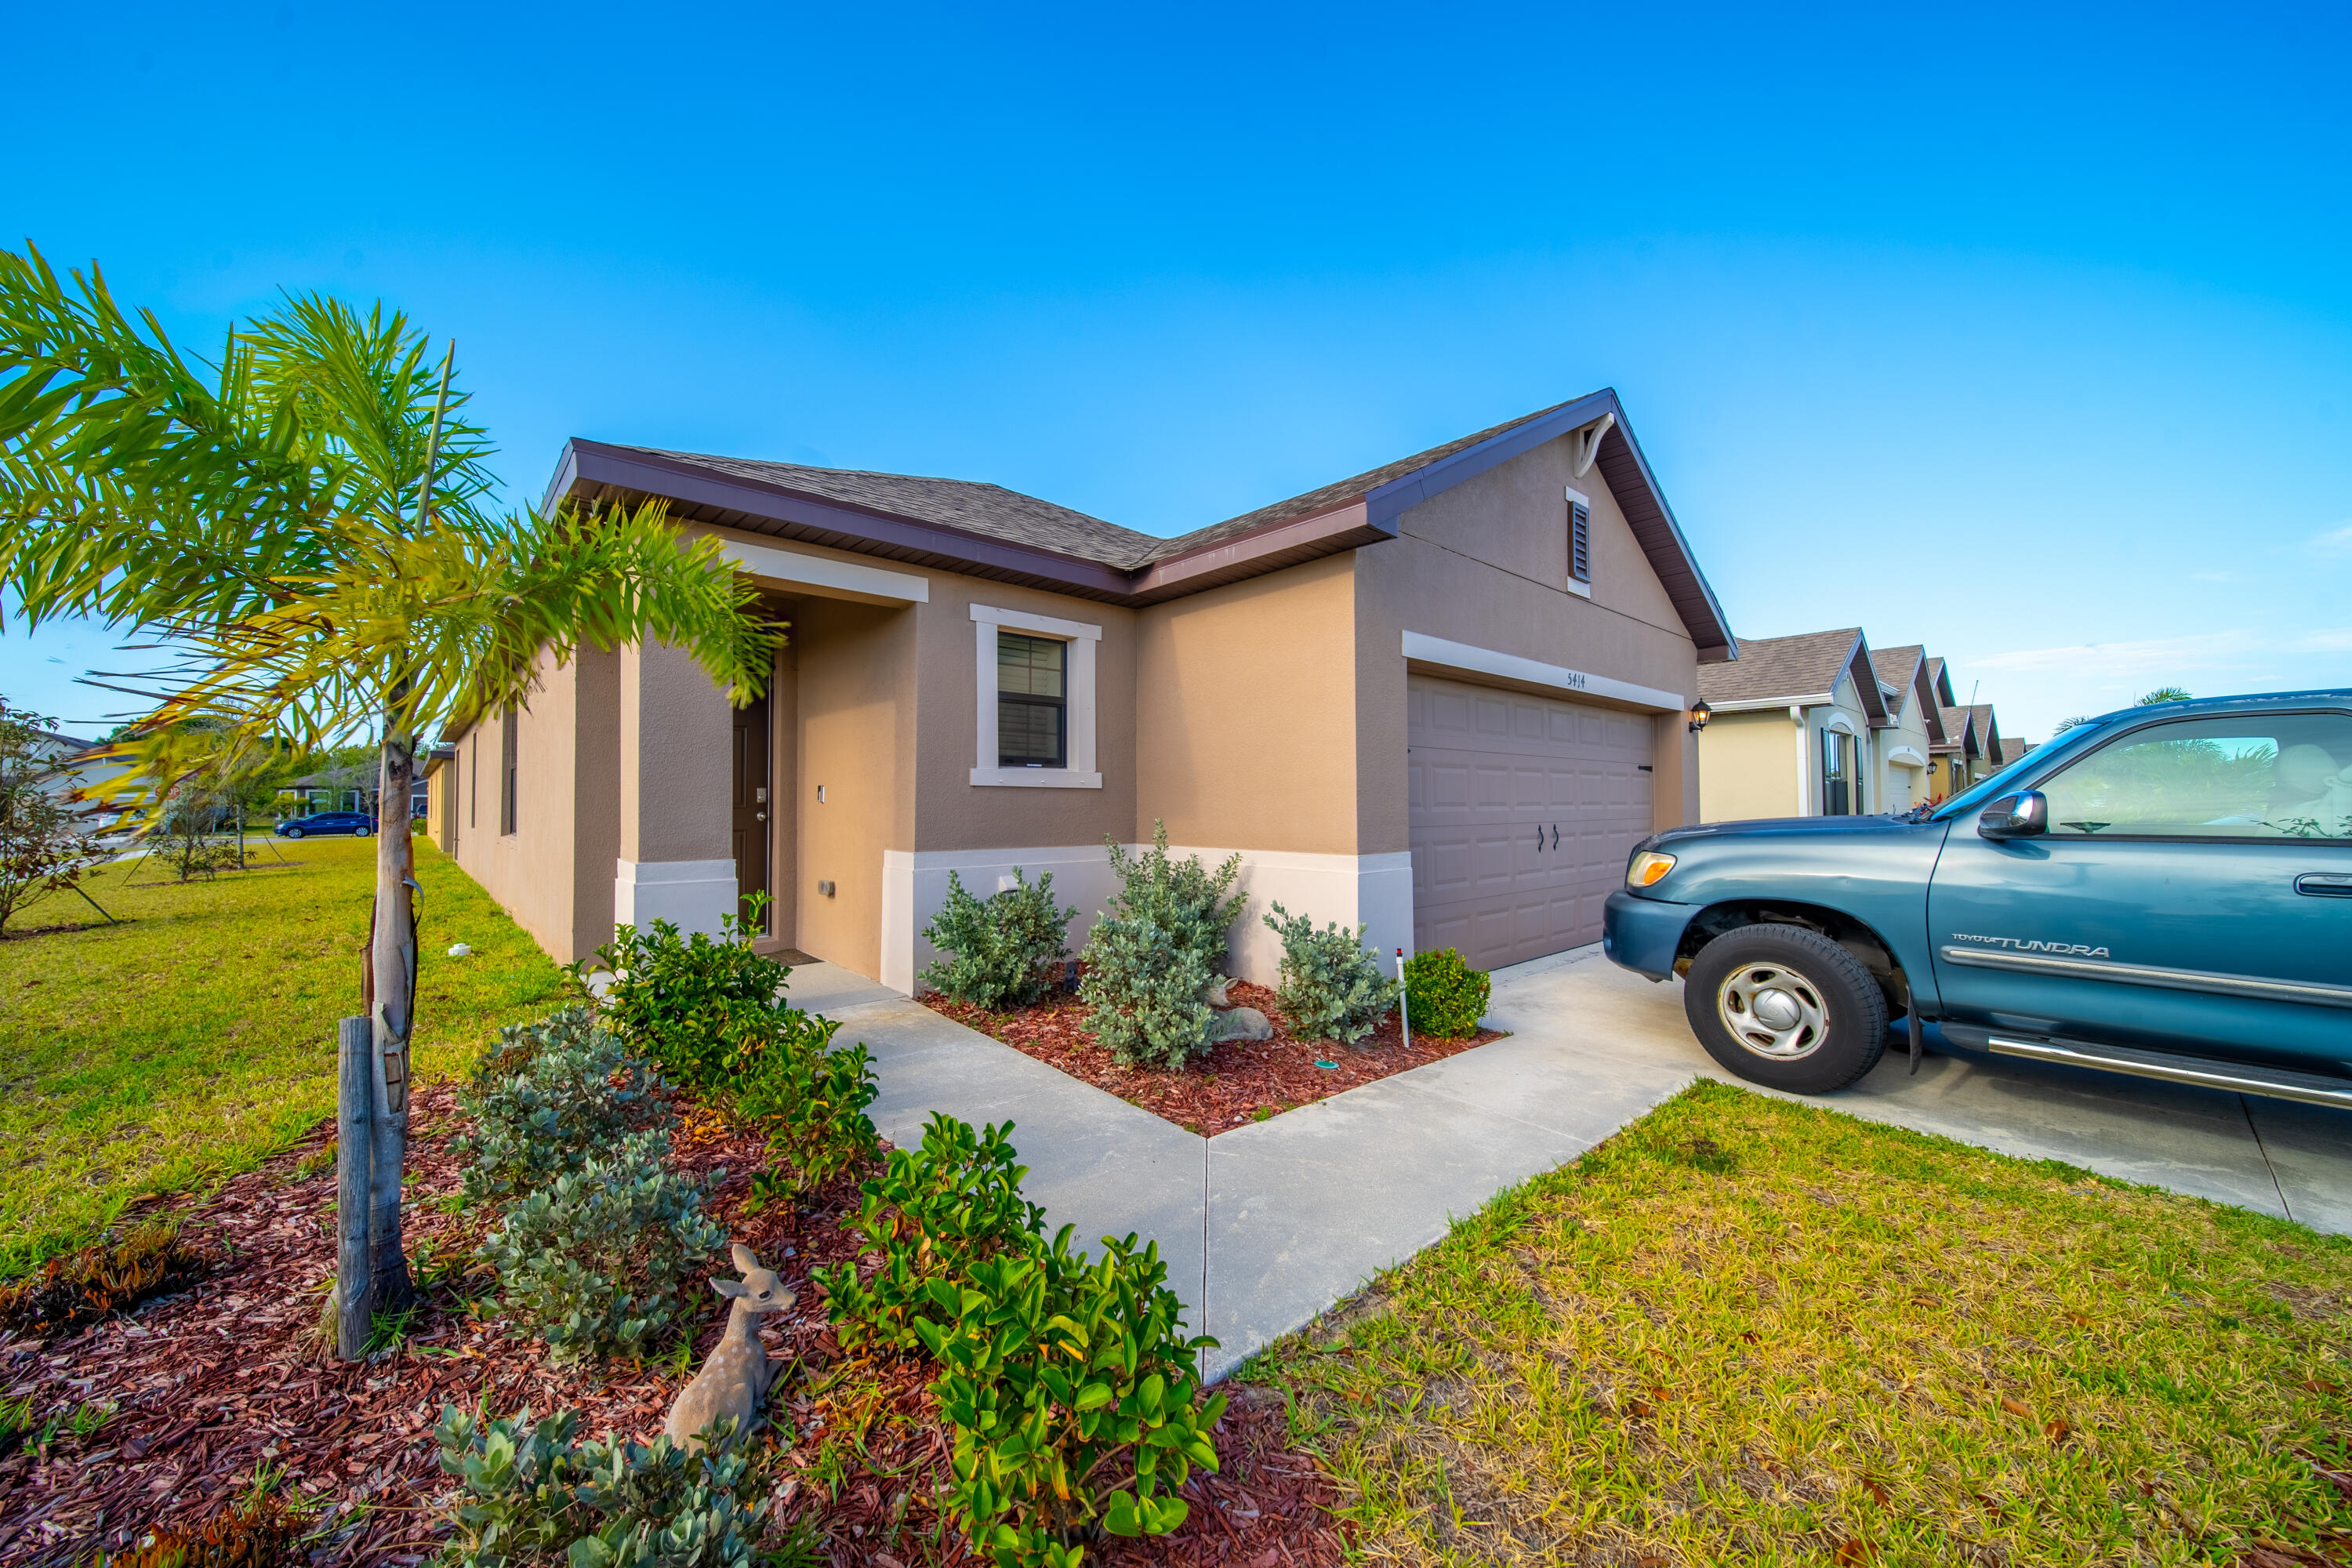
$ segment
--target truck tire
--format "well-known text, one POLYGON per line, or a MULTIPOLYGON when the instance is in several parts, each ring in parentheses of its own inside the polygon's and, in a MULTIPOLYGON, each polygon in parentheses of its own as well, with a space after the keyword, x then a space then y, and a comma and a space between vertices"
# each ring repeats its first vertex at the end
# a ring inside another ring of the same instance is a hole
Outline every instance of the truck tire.
POLYGON ((1889 1015, 1885 996, 1865 966, 1835 941, 1801 926, 1769 923, 1740 929, 1711 942, 1696 955, 1685 976, 1685 1012, 1699 1041, 1719 1065, 1750 1081, 1788 1092, 1821 1095, 1846 1087, 1872 1070, 1884 1053, 1889 1015))

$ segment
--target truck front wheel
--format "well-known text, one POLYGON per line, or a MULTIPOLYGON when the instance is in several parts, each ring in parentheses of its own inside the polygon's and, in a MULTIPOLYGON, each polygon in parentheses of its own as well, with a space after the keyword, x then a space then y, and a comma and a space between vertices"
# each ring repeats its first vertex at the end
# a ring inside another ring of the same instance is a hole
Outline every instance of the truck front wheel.
POLYGON ((1685 1014, 1700 1043, 1720 1065, 1748 1080, 1788 1092, 1821 1095, 1845 1087, 1872 1070, 1884 1052, 1888 1018, 1885 996, 1865 966, 1837 942, 1811 930, 1786 924, 1763 924, 1734 931, 1706 944, 1693 959, 1685 978, 1685 1014))

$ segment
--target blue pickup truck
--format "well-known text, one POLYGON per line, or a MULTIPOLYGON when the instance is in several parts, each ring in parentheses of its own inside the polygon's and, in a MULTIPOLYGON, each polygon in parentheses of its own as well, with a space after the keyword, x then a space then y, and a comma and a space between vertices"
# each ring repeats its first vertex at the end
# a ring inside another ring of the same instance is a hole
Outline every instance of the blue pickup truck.
POLYGON ((1616 963, 1656 980, 1683 976, 1686 1015, 1701 1044, 1728 1070, 1778 1089, 1822 1094, 1848 1085, 1877 1065, 1901 1016, 1915 1071, 1927 1022, 1958 1047, 2352 1109, 2352 689, 2177 701, 2130 709, 2076 725, 1948 803, 1896 816, 1728 822, 1666 830, 1639 844, 1605 911, 1604 951, 1616 963))

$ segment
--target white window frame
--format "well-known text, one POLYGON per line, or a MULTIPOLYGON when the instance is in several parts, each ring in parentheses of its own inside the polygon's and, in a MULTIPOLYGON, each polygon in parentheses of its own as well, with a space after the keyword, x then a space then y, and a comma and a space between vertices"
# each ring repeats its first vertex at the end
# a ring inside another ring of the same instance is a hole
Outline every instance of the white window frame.
POLYGON ((1101 774, 1097 771, 1096 651, 1102 634, 1099 626, 974 603, 969 609, 975 626, 977 677, 977 742, 971 784, 984 787, 1102 788, 1101 774), (998 766, 997 640, 999 628, 1062 640, 1068 647, 1066 705, 1066 768, 1058 769, 998 766))

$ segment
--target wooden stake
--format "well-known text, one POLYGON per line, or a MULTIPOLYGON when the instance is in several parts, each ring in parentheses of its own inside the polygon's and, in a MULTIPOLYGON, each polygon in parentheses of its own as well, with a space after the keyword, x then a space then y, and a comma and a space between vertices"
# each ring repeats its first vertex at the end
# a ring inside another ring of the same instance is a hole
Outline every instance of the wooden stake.
POLYGON ((349 1362, 363 1358, 371 1333, 374 1292, 370 1241, 371 1170, 373 1138, 373 1028, 366 1017, 346 1017, 338 1026, 339 1086, 337 1163, 338 1239, 336 1327, 338 1356, 349 1362))

